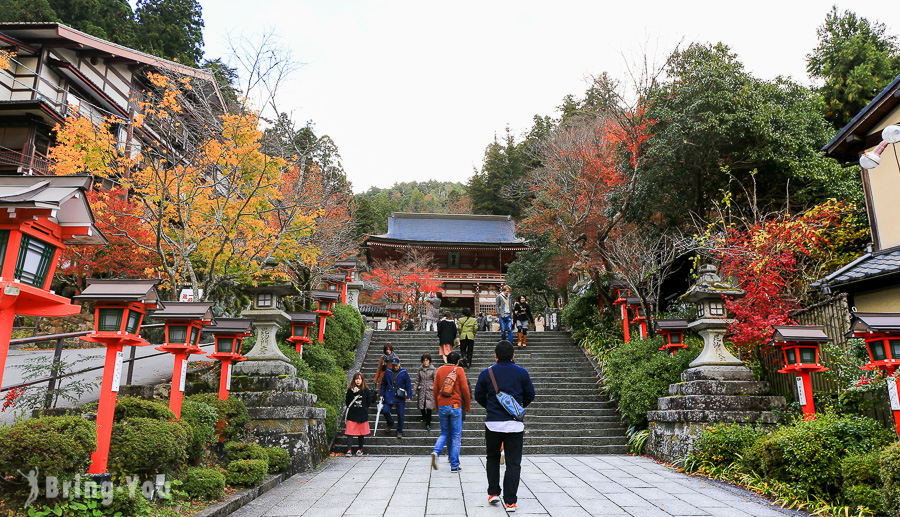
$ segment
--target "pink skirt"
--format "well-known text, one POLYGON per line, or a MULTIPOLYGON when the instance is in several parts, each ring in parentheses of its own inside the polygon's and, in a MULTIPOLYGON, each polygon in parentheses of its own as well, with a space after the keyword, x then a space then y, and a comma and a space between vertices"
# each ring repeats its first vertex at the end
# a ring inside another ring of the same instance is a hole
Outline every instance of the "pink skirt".
POLYGON ((345 435, 350 436, 364 436, 370 434, 370 427, 368 421, 364 422, 354 422, 348 420, 346 423, 345 435))
POLYGON ((439 347, 439 355, 445 356, 450 354, 451 353, 453 349, 453 345, 451 344, 441 344, 439 347))

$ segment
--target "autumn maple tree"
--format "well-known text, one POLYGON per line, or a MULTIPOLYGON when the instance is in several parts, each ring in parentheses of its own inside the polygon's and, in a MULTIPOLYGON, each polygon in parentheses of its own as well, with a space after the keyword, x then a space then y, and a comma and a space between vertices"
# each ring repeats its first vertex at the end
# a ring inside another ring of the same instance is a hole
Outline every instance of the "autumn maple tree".
POLYGON ((384 303, 401 303, 413 309, 406 312, 406 317, 411 319, 422 312, 425 298, 429 293, 440 291, 442 284, 437 277, 437 269, 431 254, 414 249, 410 250, 399 258, 388 258, 374 261, 371 267, 371 272, 364 274, 362 278, 374 288, 371 298, 384 303))

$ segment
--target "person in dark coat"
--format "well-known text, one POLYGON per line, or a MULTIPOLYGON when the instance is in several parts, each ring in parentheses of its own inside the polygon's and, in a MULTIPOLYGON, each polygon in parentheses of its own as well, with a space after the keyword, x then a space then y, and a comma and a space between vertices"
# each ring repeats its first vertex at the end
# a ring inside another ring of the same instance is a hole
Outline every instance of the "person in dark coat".
POLYGON ((392 363, 392 367, 382 378, 380 386, 380 395, 384 400, 384 405, 381 412, 385 414, 386 430, 391 431, 394 421, 391 415, 392 408, 396 408, 398 420, 396 435, 398 439, 402 439, 402 433, 404 425, 406 400, 410 397, 412 391, 411 382, 407 371, 400 367, 400 363, 399 359, 395 359, 392 363))
POLYGON ((528 304, 525 296, 521 295, 514 306, 513 314, 518 335, 518 346, 527 346, 527 335, 529 328, 529 322, 532 326, 535 323, 530 310, 530 305, 528 304))
POLYGON ((486 467, 488 486, 489 504, 499 504, 501 494, 500 475, 501 451, 505 451, 506 469, 503 481, 502 494, 507 511, 515 511, 517 504, 517 490, 519 485, 524 437, 524 422, 516 419, 503 408, 496 396, 496 391, 501 391, 511 396, 523 407, 527 407, 535 398, 535 390, 527 370, 513 363, 515 349, 509 341, 502 340, 495 347, 496 364, 482 371, 477 380, 474 392, 475 401, 486 409, 485 425, 486 467), (496 383, 496 390, 491 377, 492 372, 496 383))
POLYGON ((347 409, 345 434, 347 438, 347 448, 346 456, 352 456, 352 439, 355 435, 358 440, 357 456, 363 456, 364 437, 370 433, 368 410, 371 404, 375 402, 376 396, 368 387, 361 372, 356 372, 352 378, 345 397, 345 403, 347 409))
POLYGON ((488 331, 489 329, 488 327, 489 323, 484 313, 480 312, 477 318, 477 331, 488 331))
POLYGON ((443 359, 443 363, 447 364, 447 356, 452 350, 454 341, 457 337, 457 324, 450 311, 445 311, 444 316, 438 323, 437 328, 437 333, 440 347, 439 352, 443 359))
POLYGON ((430 354, 426 353, 421 356, 421 361, 422 365, 418 371, 417 380, 414 388, 417 399, 417 406, 422 415, 422 421, 425 425, 426 430, 430 432, 433 411, 435 408, 435 400, 433 394, 433 388, 436 368, 431 363, 431 358, 430 354))

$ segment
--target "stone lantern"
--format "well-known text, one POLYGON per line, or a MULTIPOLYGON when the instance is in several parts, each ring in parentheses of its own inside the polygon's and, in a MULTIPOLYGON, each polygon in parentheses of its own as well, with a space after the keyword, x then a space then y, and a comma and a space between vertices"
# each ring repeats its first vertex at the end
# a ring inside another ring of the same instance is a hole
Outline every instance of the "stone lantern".
POLYGON ((655 319, 656 329, 656 333, 662 335, 664 342, 663 346, 658 350, 667 351, 674 355, 680 350, 688 347, 684 339, 684 331, 688 329, 688 321, 680 319, 655 319))
POLYGON ((165 341, 163 345, 156 347, 157 350, 170 353, 175 356, 170 393, 170 401, 169 408, 180 418, 186 379, 188 356, 205 353, 199 347, 200 336, 203 326, 210 325, 215 321, 211 310, 212 302, 168 302, 164 308, 155 312, 152 317, 165 322, 165 341))
POLYGON ((0 176, 0 275, 0 385, 3 377, 15 315, 50 317, 68 316, 80 313, 81 307, 72 304, 70 300, 54 293, 50 289, 61 251, 68 245, 92 244, 106 244, 106 240, 94 225, 93 215, 86 198, 86 192, 91 186, 91 176, 0 176))
POLYGON ((893 376, 900 366, 900 313, 853 313, 850 332, 855 337, 865 339, 870 361, 860 369, 869 370, 882 370, 889 376, 887 380, 887 387, 890 403, 894 416, 897 433, 900 434, 900 387, 897 380, 893 376))
POLYGON ((387 326, 387 330, 394 331, 400 330, 400 322, 401 324, 400 316, 404 308, 402 304, 391 303, 384 305, 388 315, 386 322, 387 326))
POLYGON ((781 347, 785 366, 779 373, 797 373, 796 381, 798 400, 802 406, 804 415, 807 420, 814 418, 815 412, 810 372, 825 372, 829 369, 820 364, 819 353, 820 344, 832 341, 824 331, 824 326, 809 326, 793 325, 777 326, 773 325, 774 332, 772 340, 773 344, 781 347))
POLYGON ((296 375, 296 368, 290 364, 290 360, 280 351, 276 339, 276 334, 282 324, 287 323, 291 319, 282 309, 282 301, 284 296, 298 294, 291 284, 283 284, 271 282, 264 282, 257 286, 247 288, 246 292, 252 296, 253 302, 252 308, 242 312, 242 317, 250 319, 257 330, 256 342, 252 350, 242 355, 247 359, 233 366, 233 373, 237 375, 260 376, 296 375))
POLYGON ((314 290, 310 292, 317 303, 317 308, 314 312, 319 316, 319 330, 318 340, 321 344, 324 340, 325 325, 326 318, 333 317, 332 309, 333 305, 337 302, 340 296, 338 292, 332 291, 314 290))
POLYGON ((674 462, 692 452, 697 441, 708 426, 722 422, 766 427, 778 424, 778 417, 774 410, 786 406, 785 398, 769 395, 767 383, 754 380, 753 372, 724 348, 724 336, 730 322, 724 308, 725 298, 742 296, 743 292, 732 284, 721 280, 714 265, 700 267, 700 278, 681 299, 697 305, 698 319, 688 324, 688 328, 698 331, 704 341, 704 350, 681 375, 681 382, 669 386, 670 396, 658 398, 658 410, 647 412, 649 432, 648 449, 651 456, 667 462, 674 462))
POLYGON ((291 336, 286 339, 294 344, 299 355, 302 359, 302 345, 311 343, 310 330, 315 324, 317 314, 313 312, 293 312, 288 314, 291 319, 291 336))
POLYGON ((107 467, 112 425, 118 390, 121 382, 124 346, 145 346, 151 344, 140 337, 139 333, 147 310, 156 308, 161 305, 156 287, 160 280, 105 279, 87 279, 87 286, 81 294, 73 298, 78 301, 95 302, 95 327, 92 333, 81 338, 86 341, 100 343, 106 347, 106 351, 96 423, 97 435, 97 448, 92 455, 89 474, 102 474, 107 472, 107 467))
POLYGON ((214 325, 208 327, 204 330, 213 335, 215 340, 215 351, 207 356, 221 362, 221 368, 219 388, 219 399, 226 400, 230 390, 232 370, 232 363, 246 360, 241 354, 241 347, 243 339, 252 335, 252 323, 250 319, 236 318, 216 318, 214 325))

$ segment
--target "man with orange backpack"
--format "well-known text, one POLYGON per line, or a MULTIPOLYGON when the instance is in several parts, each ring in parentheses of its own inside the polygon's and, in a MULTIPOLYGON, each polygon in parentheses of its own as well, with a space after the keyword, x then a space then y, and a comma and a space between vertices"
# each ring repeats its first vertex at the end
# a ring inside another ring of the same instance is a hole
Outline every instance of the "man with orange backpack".
POLYGON ((437 458, 446 443, 448 450, 452 473, 461 472, 459 458, 463 420, 463 413, 471 410, 470 392, 464 370, 459 364, 461 355, 455 350, 447 355, 448 364, 443 365, 435 371, 434 391, 434 399, 437 407, 441 433, 436 442, 431 457, 432 469, 437 470, 437 458))

